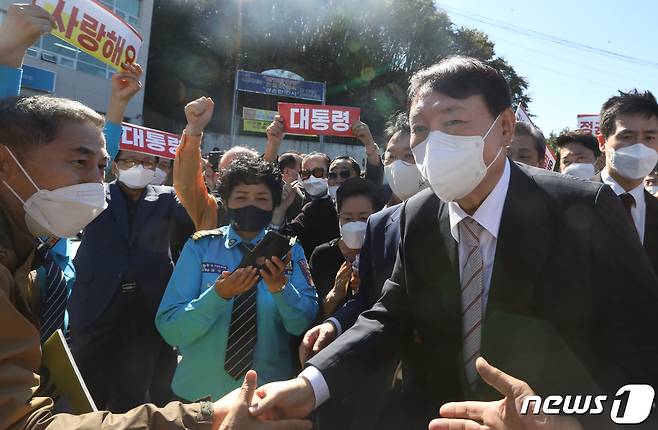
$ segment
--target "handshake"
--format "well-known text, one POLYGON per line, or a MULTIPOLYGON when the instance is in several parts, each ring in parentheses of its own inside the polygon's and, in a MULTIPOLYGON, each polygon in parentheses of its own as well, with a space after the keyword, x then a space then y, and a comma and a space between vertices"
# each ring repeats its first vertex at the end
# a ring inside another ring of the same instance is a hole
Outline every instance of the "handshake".
POLYGON ((214 404, 214 411, 213 430, 310 430, 313 426, 311 421, 300 419, 310 414, 314 407, 315 401, 312 389, 306 380, 300 378, 283 382, 277 382, 257 388, 257 373, 250 369, 245 376, 242 387, 225 396, 214 404), (298 393, 310 393, 310 397, 305 401, 298 393), (303 388, 303 384, 307 385, 307 392, 303 388), (281 384, 285 386, 283 391, 281 384))
MULTIPOLYGON (((451 403, 441 406, 439 413, 441 417, 430 422, 428 426, 429 430, 582 430, 580 423, 571 417, 552 415, 521 415, 520 410, 524 399, 535 394, 528 384, 511 376, 492 366, 482 358, 478 358, 476 364, 477 370, 483 380, 504 396, 502 400, 487 402, 478 402, 470 401, 451 403)), ((228 395, 216 403, 215 409, 229 411, 223 421, 212 428, 223 430, 293 430, 312 429, 312 422, 303 419, 311 413, 316 406, 315 394, 311 385, 305 378, 299 377, 291 380, 271 383, 256 389, 256 373, 252 370, 246 374, 242 388, 228 395)))

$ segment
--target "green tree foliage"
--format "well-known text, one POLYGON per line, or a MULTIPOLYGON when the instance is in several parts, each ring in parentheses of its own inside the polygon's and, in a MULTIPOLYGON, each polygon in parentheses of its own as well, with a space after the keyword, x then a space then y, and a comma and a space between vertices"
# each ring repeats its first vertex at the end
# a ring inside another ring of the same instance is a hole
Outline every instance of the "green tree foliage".
MULTIPOLYGON (((208 95, 214 98, 218 112, 210 126, 211 130, 225 133, 229 131, 232 94, 235 68, 260 72, 269 69, 287 69, 308 79, 327 82, 327 104, 361 106, 363 120, 370 125, 376 135, 381 134, 386 117, 405 107, 407 82, 413 73, 449 55, 459 54, 480 58, 501 69, 510 82, 515 102, 528 104, 527 83, 504 59, 496 55, 493 42, 483 32, 454 26, 446 14, 439 11, 431 0, 158 0, 155 7, 150 46, 145 118, 148 124, 167 128, 166 121, 183 122, 183 104, 199 96, 208 95)), ((276 100, 272 97, 244 93, 240 103, 252 107, 276 109, 276 100)))

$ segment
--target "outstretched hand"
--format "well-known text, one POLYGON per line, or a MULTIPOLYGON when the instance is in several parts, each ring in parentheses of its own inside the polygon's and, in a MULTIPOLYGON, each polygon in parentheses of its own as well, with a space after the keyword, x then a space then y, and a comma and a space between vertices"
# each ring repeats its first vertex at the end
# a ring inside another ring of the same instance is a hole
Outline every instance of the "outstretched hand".
POLYGON ((281 419, 282 418, 304 418, 312 412, 315 406, 315 395, 310 383, 304 378, 298 377, 287 381, 283 381, 267 384, 260 388, 256 392, 256 401, 249 409, 251 414, 258 417, 264 417, 281 419))
POLYGON ((515 378, 490 365, 484 358, 479 357, 476 362, 477 371, 485 382, 504 396, 501 400, 489 402, 481 402, 471 401, 448 403, 439 408, 441 417, 430 422, 428 430, 583 430, 578 421, 571 417, 559 416, 536 415, 530 414, 524 415, 520 413, 522 404, 525 398, 535 394, 531 387, 525 382, 515 378))

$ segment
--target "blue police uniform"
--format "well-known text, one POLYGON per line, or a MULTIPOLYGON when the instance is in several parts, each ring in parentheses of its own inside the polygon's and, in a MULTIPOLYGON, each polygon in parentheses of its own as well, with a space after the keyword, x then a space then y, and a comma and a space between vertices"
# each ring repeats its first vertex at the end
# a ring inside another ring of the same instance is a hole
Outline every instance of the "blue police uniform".
MULTIPOLYGON (((170 280, 156 316, 156 325, 163 337, 170 345, 178 347, 182 359, 178 365, 172 385, 174 393, 184 399, 193 400, 210 395, 216 400, 241 385, 242 379, 235 380, 224 370, 224 363, 234 298, 226 301, 215 292, 214 285, 222 271, 235 271, 244 255, 239 245, 244 241, 231 226, 227 226, 214 230, 198 232, 186 243, 170 280)), ((290 338, 304 333, 314 321, 318 310, 318 301, 303 250, 298 243, 291 249, 292 259, 286 271, 288 282, 282 291, 271 294, 262 278, 256 285, 257 291, 257 339, 253 355, 253 369, 257 371, 260 384, 289 378, 292 370, 292 359, 290 347, 290 338)), ((262 230, 250 243, 255 246, 265 235, 266 230, 262 230)))

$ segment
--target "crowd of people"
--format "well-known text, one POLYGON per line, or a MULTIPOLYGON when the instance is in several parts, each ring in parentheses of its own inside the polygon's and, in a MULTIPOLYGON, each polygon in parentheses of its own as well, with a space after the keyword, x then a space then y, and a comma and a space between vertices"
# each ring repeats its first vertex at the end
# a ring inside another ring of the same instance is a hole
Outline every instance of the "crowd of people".
MULTIPOLYGON (((214 114, 214 100, 205 96, 183 107, 187 122, 174 160, 119 149, 125 107, 141 89, 142 67, 128 63, 111 78, 111 95, 105 116, 76 101, 48 96, 19 96, 22 60, 28 47, 53 27, 52 17, 37 5, 11 5, 0 32, 0 429, 302 429, 309 428, 460 429, 616 429, 609 415, 522 415, 519 406, 528 395, 605 394, 611 397, 626 384, 658 385, 658 105, 650 91, 621 92, 602 102, 600 134, 579 130, 562 133, 557 139, 558 171, 544 169, 547 141, 537 127, 516 121, 508 84, 499 71, 474 58, 450 57, 412 76, 407 105, 389 119, 380 150, 368 125, 358 120, 351 125, 353 136, 365 148, 365 167, 351 157, 285 150, 285 121, 278 115, 267 129, 264 153, 242 146, 202 153, 204 131, 214 114), (98 411, 80 415, 59 413, 53 400, 39 392, 41 345, 61 329, 98 411), (271 231, 292 239, 290 252, 244 267, 240 263, 271 231)), ((656 428, 658 416, 652 409, 642 428, 656 428)))

